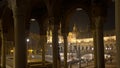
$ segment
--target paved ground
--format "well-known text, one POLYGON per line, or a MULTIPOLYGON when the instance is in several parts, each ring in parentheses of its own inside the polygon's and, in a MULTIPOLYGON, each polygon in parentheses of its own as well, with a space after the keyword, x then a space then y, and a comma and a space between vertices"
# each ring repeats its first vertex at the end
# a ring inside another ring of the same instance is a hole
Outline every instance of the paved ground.
MULTIPOLYGON (((81 68, 94 68, 94 62, 93 61, 91 62, 87 63, 89 64, 85 63, 81 64, 81 68)), ((116 63, 115 62, 109 63, 111 62, 108 62, 105 64, 105 68, 116 68, 116 63)), ((70 67, 69 65, 69 68, 79 68, 79 64, 74 64, 70 67)))
MULTIPOLYGON (((81 65, 82 68, 94 68, 94 62, 93 61, 92 62, 90 62, 87 64, 87 63, 83 63, 81 65)), ((105 68, 116 68, 116 65, 114 59, 112 63, 106 63, 105 68)), ((79 68, 79 64, 78 63, 73 64, 70 66, 70 65, 68 66, 69 68, 79 68)), ((38 59, 30 60, 30 61, 40 61, 40 57, 37 58, 38 59), (38 58, 39 58, 39 59, 38 58)), ((51 61, 51 57, 47 56, 47 60, 51 61), (49 58, 48 57, 49 57, 49 58)), ((12 60, 8 60, 7 63, 10 63, 13 62, 12 60)), ((6 68, 13 68, 7 65, 6 68)), ((10 65, 10 64, 9 64, 10 65)), ((62 68, 63 68, 63 67, 62 68)))

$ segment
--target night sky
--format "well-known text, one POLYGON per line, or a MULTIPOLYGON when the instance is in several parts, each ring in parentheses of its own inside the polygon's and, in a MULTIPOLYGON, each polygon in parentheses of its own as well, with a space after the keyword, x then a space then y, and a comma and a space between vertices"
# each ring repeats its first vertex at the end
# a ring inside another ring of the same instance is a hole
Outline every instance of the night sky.
POLYGON ((111 30, 115 29, 115 5, 113 5, 108 8, 107 20, 104 25, 104 29, 107 30, 111 30))
POLYGON ((73 24, 77 24, 76 25, 80 31, 85 31, 88 27, 89 22, 90 23, 88 16, 84 10, 80 10, 82 11, 76 11, 76 13, 74 13, 70 20, 69 30, 71 31, 73 26, 73 24))
MULTIPOLYGON (((88 16, 85 12, 86 11, 82 10, 80 11, 76 11, 72 16, 70 19, 70 20, 69 24, 70 23, 69 27, 69 31, 71 31, 74 23, 76 24, 80 31, 85 31, 91 28, 89 28, 90 23, 89 25, 90 22, 88 16)), ((107 19, 105 23, 104 24, 104 30, 106 31, 107 30, 111 30, 115 29, 115 11, 114 7, 116 6, 112 5, 109 7, 108 7, 107 11, 108 9, 107 15, 107 19)), ((30 28, 30 32, 37 33, 39 33, 39 27, 37 22, 32 22, 30 28)))
POLYGON ((36 22, 31 22, 30 28, 30 32, 39 34, 39 26, 37 22, 35 21, 36 22))
MULTIPOLYGON (((85 31, 89 29, 90 29, 90 22, 88 16, 84 10, 80 10, 82 11, 76 11, 76 13, 74 13, 70 20, 70 25, 69 29, 71 32, 72 28, 71 28, 75 22, 75 24, 76 24, 80 31, 85 31)), ((107 12, 108 10, 107 15, 106 22, 104 24, 104 30, 106 31, 107 30, 111 30, 115 29, 115 11, 114 7, 116 6, 112 5, 109 7, 108 6, 107 12)))

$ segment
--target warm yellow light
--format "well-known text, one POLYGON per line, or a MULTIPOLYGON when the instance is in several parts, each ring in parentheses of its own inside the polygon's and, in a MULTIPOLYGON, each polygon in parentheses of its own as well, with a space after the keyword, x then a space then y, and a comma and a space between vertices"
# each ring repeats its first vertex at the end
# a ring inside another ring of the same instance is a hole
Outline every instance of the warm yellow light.
POLYGON ((30 52, 33 52, 33 50, 31 49, 27 50, 30 52))
POLYGON ((69 32, 70 37, 72 34, 72 32, 69 32))
POLYGON ((116 36, 111 36, 107 37, 104 37, 104 39, 106 42, 109 38, 110 39, 116 40, 116 36))
MULTIPOLYGON (((78 44, 87 43, 92 43, 93 42, 93 38, 87 38, 77 39, 75 33, 69 32, 68 37, 67 36, 68 43, 80 43, 78 44)), ((105 36, 107 37, 103 37, 104 41, 112 40, 116 40, 116 36, 105 36)), ((64 41, 63 36, 59 36, 58 35, 59 39, 58 43, 64 43, 64 41)), ((47 40, 48 43, 52 43, 52 36, 51 34, 47 40)))
POLYGON ((13 51, 15 50, 10 50, 11 53, 15 52, 13 51))
POLYGON ((88 42, 93 41, 93 38, 87 38, 83 39, 77 39, 77 42, 81 43, 81 41, 88 42))
MULTIPOLYGON (((93 38, 86 38, 84 39, 77 39, 77 42, 81 43, 81 41, 88 42, 92 41, 93 43, 93 38)), ((107 36, 109 37, 104 37, 104 39, 106 42, 109 38, 110 39, 116 40, 116 36, 107 36)))

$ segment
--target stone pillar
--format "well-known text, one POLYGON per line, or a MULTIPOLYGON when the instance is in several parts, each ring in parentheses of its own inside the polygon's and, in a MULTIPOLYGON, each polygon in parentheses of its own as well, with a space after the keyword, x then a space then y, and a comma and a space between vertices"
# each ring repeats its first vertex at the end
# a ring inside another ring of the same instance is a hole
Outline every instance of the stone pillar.
MULTIPOLYGON (((15 58, 15 47, 13 47, 13 57, 15 58)), ((15 68, 15 62, 14 62, 13 62, 13 68, 15 68)), ((12 60, 15 61, 15 59, 14 59, 12 60)))
MULTIPOLYGON (((1 32, 0 33, 0 57, 1 55, 2 49, 1 51, 2 47, 2 43, 1 32)), ((0 59, 0 65, 1 63, 1 57, 0 59)), ((1 68, 1 64, 0 67, 1 68)))
MULTIPOLYGON (((53 26, 52 37, 52 41, 53 53, 53 68, 60 68, 60 59, 59 50, 58 37, 58 29, 59 25, 55 24, 53 26)), ((56 22, 55 21, 55 23, 56 23, 56 22)))
POLYGON ((115 21, 116 35, 116 47, 117 51, 116 55, 117 53, 117 59, 116 57, 117 63, 117 68, 120 68, 120 57, 119 59, 120 55, 120 0, 115 0, 115 21))
POLYGON ((47 25, 45 21, 45 19, 40 20, 42 19, 38 19, 38 22, 40 22, 39 26, 40 30, 39 32, 40 34, 40 44, 42 51, 42 62, 44 66, 45 64, 45 57, 46 51, 44 50, 46 50, 45 46, 47 45, 47 25))
POLYGON ((26 68, 27 64, 27 47, 25 37, 26 36, 25 33, 25 23, 24 16, 20 14, 16 13, 13 13, 14 17, 14 24, 15 28, 14 26, 15 32, 15 58, 14 56, 15 60, 15 68, 26 68))
POLYGON ((40 35, 40 42, 42 43, 40 43, 42 47, 42 60, 44 66, 45 64, 45 48, 47 40, 47 39, 46 35, 40 35))
POLYGON ((2 46, 1 59, 1 68, 6 68, 6 41, 4 33, 2 32, 1 36, 2 40, 2 46))
POLYGON ((65 33, 63 34, 64 42, 64 68, 68 68, 67 59, 67 52, 68 48, 67 50, 68 43, 67 38, 67 33, 65 33))
POLYGON ((59 15, 58 17, 59 14, 58 13, 60 12, 56 12, 56 8, 57 10, 58 11, 59 11, 59 8, 57 8, 53 5, 58 5, 56 6, 60 5, 56 3, 56 4, 54 3, 58 1, 54 1, 46 0, 45 2, 47 6, 49 19, 49 24, 52 25, 52 45, 53 51, 52 49, 53 53, 53 68, 61 68, 60 65, 61 65, 60 62, 59 47, 58 40, 58 29, 60 20, 59 22, 59 15))
POLYGON ((24 13, 24 9, 20 8, 13 8, 13 13, 14 21, 14 25, 15 39, 15 54, 14 59, 15 59, 14 63, 15 61, 15 66, 13 67, 18 68, 27 68, 27 47, 25 37, 26 36, 25 33, 25 28, 26 18, 24 13))
POLYGON ((1 53, 1 59, 0 57, 1 61, 1 68, 6 68, 6 44, 5 43, 6 41, 4 29, 2 24, 2 20, 0 20, 0 26, 1 32, 0 36, 1 38, 0 37, 1 41, 1 51, 0 55, 1 53))
POLYGON ((81 55, 80 48, 80 44, 78 48, 78 52, 79 62, 79 68, 81 68, 81 55))
POLYGON ((94 68, 97 68, 97 50, 96 37, 96 32, 94 28, 93 33, 93 39, 94 51, 94 68))
POLYGON ((96 19, 95 21, 94 17, 91 18, 92 22, 91 27, 93 36, 93 40, 94 52, 93 50, 94 58, 94 68, 97 68, 97 49, 96 38, 96 34, 95 23, 96 19))
POLYGON ((103 21, 102 17, 99 16, 95 18, 96 32, 96 40, 97 48, 96 46, 97 50, 97 68, 105 68, 104 57, 104 49, 103 36, 103 21))

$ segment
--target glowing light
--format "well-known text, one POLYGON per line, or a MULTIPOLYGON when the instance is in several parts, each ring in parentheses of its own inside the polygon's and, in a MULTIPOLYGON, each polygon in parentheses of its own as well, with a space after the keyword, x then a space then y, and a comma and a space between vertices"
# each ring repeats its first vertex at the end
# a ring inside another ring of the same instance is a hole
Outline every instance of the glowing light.
POLYGON ((31 53, 34 51, 31 49, 27 50, 31 53))
POLYGON ((91 49, 94 50, 94 48, 91 49))
POLYGON ((81 11, 83 9, 81 8, 76 8, 77 11, 81 11))
POLYGON ((10 50, 11 53, 15 52, 13 51, 15 50, 10 50))
POLYGON ((31 39, 26 39, 27 42, 31 41, 29 40, 31 39))
POLYGON ((52 45, 49 46, 52 47, 52 45))
POLYGON ((37 20, 33 18, 31 19, 30 20, 30 21, 34 21, 37 20))
POLYGON ((106 50, 108 49, 107 47, 106 50))

